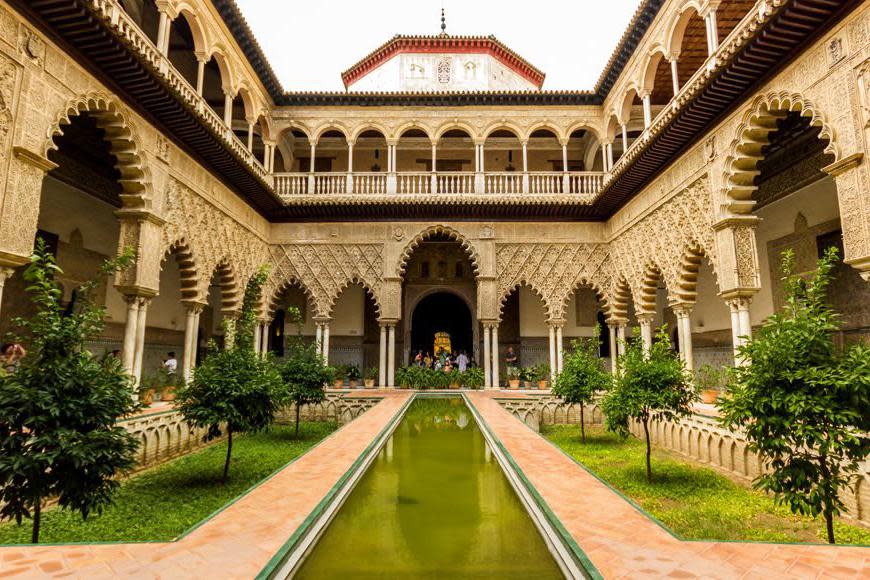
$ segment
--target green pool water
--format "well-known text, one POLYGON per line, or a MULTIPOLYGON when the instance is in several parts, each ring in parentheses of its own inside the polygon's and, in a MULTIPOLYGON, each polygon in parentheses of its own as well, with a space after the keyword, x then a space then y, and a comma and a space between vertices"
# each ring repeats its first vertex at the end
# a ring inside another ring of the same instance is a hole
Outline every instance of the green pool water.
POLYGON ((353 491, 299 570, 296 578, 563 578, 562 574, 494 457, 488 451, 485 441, 464 401, 459 397, 442 398, 418 397, 411 404, 393 435, 353 491))

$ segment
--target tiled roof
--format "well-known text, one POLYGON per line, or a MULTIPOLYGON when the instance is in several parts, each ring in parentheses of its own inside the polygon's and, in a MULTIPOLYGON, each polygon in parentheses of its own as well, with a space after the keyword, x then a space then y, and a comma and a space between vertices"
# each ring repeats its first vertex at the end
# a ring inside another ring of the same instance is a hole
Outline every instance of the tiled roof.
POLYGON ((522 76, 540 88, 546 75, 493 36, 454 36, 443 34, 444 35, 414 36, 397 35, 378 47, 341 74, 345 87, 351 84, 399 53, 420 52, 484 51, 498 59, 522 76))

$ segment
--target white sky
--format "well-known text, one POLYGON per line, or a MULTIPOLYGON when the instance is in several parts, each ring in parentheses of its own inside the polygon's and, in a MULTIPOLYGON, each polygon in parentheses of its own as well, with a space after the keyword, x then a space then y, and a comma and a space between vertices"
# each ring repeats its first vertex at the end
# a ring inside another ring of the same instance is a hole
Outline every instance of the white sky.
POLYGON ((440 10, 443 4, 447 14, 447 33, 457 35, 493 35, 546 74, 544 90, 592 89, 638 5, 640 0, 411 0, 313 0, 303 1, 271 0, 236 0, 285 89, 292 91, 344 91, 340 73, 396 34, 436 34, 440 32, 440 10))

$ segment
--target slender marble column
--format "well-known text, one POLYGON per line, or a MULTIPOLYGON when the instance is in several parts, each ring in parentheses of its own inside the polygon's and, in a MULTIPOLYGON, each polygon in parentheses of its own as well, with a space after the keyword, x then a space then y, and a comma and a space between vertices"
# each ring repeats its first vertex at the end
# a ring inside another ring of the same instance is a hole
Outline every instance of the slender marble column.
POLYGON ((616 326, 612 324, 608 324, 609 343, 611 363, 611 371, 616 374, 618 357, 617 340, 617 335, 616 326))
POLYGON ((231 130, 232 125, 233 101, 233 96, 227 92, 225 93, 224 112, 224 122, 227 128, 231 130))
POLYGON ((322 340, 322 324, 318 321, 316 324, 316 334, 315 338, 316 348, 317 353, 323 355, 322 340))
POLYGON ((134 375, 138 314, 140 300, 138 296, 127 295, 124 298, 127 303, 127 310, 122 355, 122 363, 124 368, 130 375, 134 375))
POLYGON ((185 381, 189 381, 192 367, 192 353, 195 340, 196 330, 196 314, 194 306, 186 304, 186 318, 184 340, 184 349, 182 365, 182 375, 185 381))
POLYGON ((395 334, 396 324, 390 324, 388 328, 388 337, 387 386, 391 388, 395 387, 395 355, 396 347, 395 334))
POLYGON ((650 313, 646 314, 640 314, 636 316, 640 326, 644 353, 649 353, 652 345, 652 338, 653 334, 652 329, 655 314, 650 313))
POLYGON ((623 155, 628 149, 628 145, 627 128, 626 124, 620 124, 623 148, 623 155))
POLYGON ((625 339, 626 341, 625 332, 626 326, 624 322, 617 326, 617 347, 619 356, 625 355, 625 339))
POLYGON ((325 322, 323 325, 323 354, 324 361, 327 365, 329 361, 329 348, 330 328, 329 323, 325 322))
POLYGON ((204 57, 197 56, 197 75, 196 90, 198 95, 202 96, 203 92, 204 76, 204 68, 206 64, 204 57))
POLYGON ((378 384, 379 387, 385 387, 387 384, 386 376, 387 362, 387 327, 382 323, 380 326, 379 371, 378 384))
POLYGON ((563 327, 560 325, 556 327, 556 343, 557 365, 557 374, 561 373, 563 369, 563 327))
POLYGON ((556 336, 555 326, 553 324, 549 324, 549 357, 550 371, 551 385, 555 380, 557 371, 556 336))
POLYGON ((678 60, 675 56, 670 62, 673 89, 674 97, 679 93, 680 88, 678 70, 678 60))
POLYGON ((650 127, 652 121, 651 104, 651 97, 649 92, 642 97, 643 109, 644 121, 644 125, 645 129, 650 127))
POLYGON ((491 373, 491 356, 490 327, 487 323, 483 325, 484 353, 484 364, 485 384, 485 388, 493 388, 491 373))
POLYGON ((499 373, 500 369, 499 352, 498 325, 493 325, 491 329, 492 369, 492 383, 493 388, 500 388, 500 380, 499 373))
POLYGON ((135 360, 134 365, 134 376, 137 385, 141 378, 143 359, 144 355, 147 312, 148 307, 150 302, 150 298, 140 298, 140 304, 137 315, 136 332, 135 360))

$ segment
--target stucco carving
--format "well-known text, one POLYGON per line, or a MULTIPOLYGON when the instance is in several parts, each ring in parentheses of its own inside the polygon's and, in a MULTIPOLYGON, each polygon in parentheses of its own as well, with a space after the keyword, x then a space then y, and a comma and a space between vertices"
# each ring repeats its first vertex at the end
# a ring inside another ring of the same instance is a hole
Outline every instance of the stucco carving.
POLYGON ((544 302, 548 319, 561 319, 570 296, 583 281, 597 289, 604 287, 606 275, 603 266, 609 254, 605 244, 532 244, 510 243, 496 245, 496 263, 499 300, 502 304, 513 289, 521 285, 529 286, 544 302))

